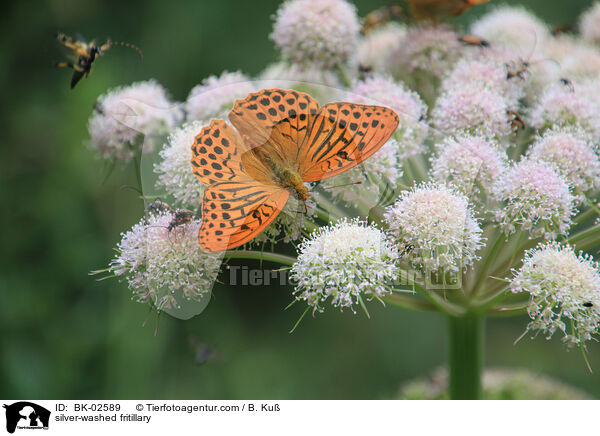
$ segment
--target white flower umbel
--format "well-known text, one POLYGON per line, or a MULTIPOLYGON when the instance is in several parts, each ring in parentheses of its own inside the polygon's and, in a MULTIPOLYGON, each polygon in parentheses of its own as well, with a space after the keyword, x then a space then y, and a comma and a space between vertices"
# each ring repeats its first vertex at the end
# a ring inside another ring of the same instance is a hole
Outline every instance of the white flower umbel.
POLYGON ((523 97, 525 81, 519 80, 507 80, 507 70, 506 65, 494 59, 479 59, 475 60, 466 58, 460 61, 445 79, 442 83, 442 89, 449 90, 477 86, 488 89, 494 93, 503 95, 507 100, 509 108, 514 110, 519 106, 519 100, 523 97))
POLYGON ((271 38, 280 50, 284 60, 302 64, 307 63, 319 65, 326 69, 332 69, 339 65, 345 64, 350 56, 357 47, 360 28, 355 6, 344 0, 287 0, 280 7, 277 12, 271 38))
POLYGON ((533 14, 524 8, 519 6, 500 6, 481 17, 473 23, 469 32, 483 38, 495 45, 512 50, 520 56, 530 56, 534 51, 541 50, 546 40, 550 38, 550 33, 547 25, 540 20, 533 14))
POLYGON ((593 140, 596 142, 600 141, 600 109, 595 102, 595 97, 584 95, 576 82, 573 88, 558 84, 547 89, 542 96, 538 105, 534 107, 530 115, 530 119, 532 126, 538 129, 544 129, 549 128, 556 124, 564 124, 579 125, 592 135, 593 140))
POLYGON ((240 72, 229 72, 225 71, 219 77, 215 76, 211 76, 203 80, 202 83, 192 88, 185 104, 188 121, 199 120, 209 120, 213 118, 224 118, 232 108, 235 101, 244 98, 249 94, 255 91, 252 83, 248 77, 240 72))
POLYGON ((531 236, 553 239, 560 235, 566 235, 572 223, 571 218, 574 211, 574 198, 566 181, 550 164, 532 161, 526 159, 514 165, 507 171, 506 176, 500 179, 495 188, 495 194, 497 199, 506 203, 498 212, 498 219, 507 234, 512 233, 518 228, 530 232, 531 236))
POLYGON ((473 211, 465 195, 447 186, 440 184, 422 184, 409 191, 404 191, 394 205, 389 207, 384 218, 394 239, 403 257, 415 267, 427 272, 442 271, 455 273, 468 266, 477 259, 476 252, 482 245, 481 229, 473 214, 473 211))
POLYGON ((391 78, 376 76, 356 83, 347 97, 358 103, 380 105, 391 108, 398 114, 399 124, 393 136, 399 148, 399 157, 401 161, 423 151, 423 143, 427 136, 429 127, 425 119, 427 112, 427 107, 416 92, 410 90, 401 83, 394 82, 391 78))
POLYGON ((408 75, 427 73, 438 78, 443 77, 452 66, 460 59, 463 49, 458 39, 459 35, 449 28, 442 26, 425 26, 410 29, 400 45, 389 58, 387 70, 397 77, 404 77, 408 75))
POLYGON ((383 72, 390 61, 390 57, 400 46, 405 40, 407 32, 406 26, 392 22, 376 28, 361 39, 358 47, 357 56, 357 61, 360 66, 372 68, 374 72, 383 72))
POLYGON ((498 90, 494 90, 474 84, 466 85, 462 87, 447 89, 440 95, 432 112, 433 125, 444 135, 454 135, 462 133, 477 134, 482 134, 500 139, 504 138, 511 134, 511 128, 508 113, 509 103, 503 94, 498 90))
POLYGON ((526 331, 540 331, 549 338, 557 331, 563 332, 564 341, 571 345, 582 345, 598 332, 600 325, 600 276, 599 265, 590 257, 581 253, 577 254, 571 246, 564 246, 552 241, 526 253, 522 267, 514 273, 510 286, 513 293, 527 292, 531 297, 528 312, 531 320, 526 331))
POLYGON ((493 187, 499 177, 504 174, 507 164, 507 158, 505 153, 499 149, 497 142, 478 136, 459 135, 461 136, 447 138, 437 146, 439 152, 432 160, 432 167, 431 174, 434 180, 441 183, 446 182, 452 185, 465 194, 479 198, 479 194, 487 194, 493 192, 493 187))
POLYGON ((314 64, 296 64, 285 61, 270 64, 260 75, 261 83, 261 88, 274 87, 286 89, 293 89, 307 93, 316 98, 322 103, 327 102, 337 90, 342 84, 338 72, 330 70, 314 64))
POLYGON ((200 221, 196 220, 168 229, 174 217, 172 212, 165 211, 158 213, 151 213, 123 235, 116 248, 117 254, 110 264, 109 270, 116 275, 126 278, 134 299, 142 303, 150 303, 158 310, 180 309, 186 301, 198 301, 209 298, 215 278, 221 263, 221 256, 203 252, 200 248, 197 239, 200 221))
POLYGON ((380 299, 391 292, 389 286, 396 278, 398 251, 386 238, 385 234, 377 227, 355 219, 350 221, 345 219, 337 223, 321 228, 313 233, 300 244, 298 258, 291 271, 291 278, 297 283, 294 292, 296 299, 304 301, 316 311, 323 311, 325 303, 340 308, 348 307, 355 312, 355 308, 361 303, 361 299, 369 300, 375 298, 380 299))
POLYGON ((547 162, 554 165, 568 181, 577 196, 581 196, 588 191, 600 188, 600 162, 590 135, 578 126, 556 126, 547 131, 535 141, 528 154, 529 159, 547 162))
POLYGON ((143 151, 151 152, 158 137, 166 134, 183 120, 183 111, 178 105, 170 101, 164 88, 154 80, 140 82, 127 86, 113 89, 98 98, 94 112, 87 123, 91 138, 91 146, 100 152, 103 157, 110 159, 114 158, 125 161, 131 160, 134 156, 135 148, 144 144, 143 151))
POLYGON ((579 29, 582 39, 594 43, 600 43, 600 2, 596 2, 581 15, 579 22, 579 29))
POLYGON ((343 172, 336 176, 323 180, 320 185, 330 193, 334 198, 338 198, 356 206, 363 204, 371 206, 376 203, 386 191, 386 186, 393 191, 397 188, 403 173, 401 168, 402 164, 399 158, 400 147, 397 141, 392 138, 385 143, 378 151, 363 162, 355 167, 343 172))
POLYGON ((192 157, 192 152, 191 147, 194 142, 195 136, 200 133, 202 127, 208 123, 200 121, 196 121, 185 125, 177 129, 169 136, 168 141, 160 152, 161 160, 155 164, 154 171, 158 174, 157 187, 164 189, 177 200, 179 206, 190 209, 197 209, 201 206, 203 197, 204 187, 192 173, 190 161, 192 157))

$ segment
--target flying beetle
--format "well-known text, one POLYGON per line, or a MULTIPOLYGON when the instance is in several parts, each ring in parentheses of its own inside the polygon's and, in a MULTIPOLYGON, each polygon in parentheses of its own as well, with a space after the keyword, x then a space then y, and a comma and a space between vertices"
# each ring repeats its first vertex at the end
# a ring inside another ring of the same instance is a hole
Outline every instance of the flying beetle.
POLYGON ((98 44, 93 40, 88 43, 80 39, 75 39, 63 33, 58 32, 57 39, 60 44, 68 49, 74 58, 72 62, 55 62, 55 67, 68 68, 74 69, 70 85, 71 89, 84 77, 88 77, 91 72, 93 64, 98 57, 103 55, 112 45, 119 45, 131 48, 137 51, 143 59, 143 54, 141 50, 132 44, 120 42, 114 42, 109 39, 103 44, 98 44))

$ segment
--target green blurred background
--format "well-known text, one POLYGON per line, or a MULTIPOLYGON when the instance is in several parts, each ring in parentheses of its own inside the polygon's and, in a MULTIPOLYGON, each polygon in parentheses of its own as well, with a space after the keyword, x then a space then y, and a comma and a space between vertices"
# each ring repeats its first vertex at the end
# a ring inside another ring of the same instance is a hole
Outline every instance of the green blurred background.
MULTIPOLYGON (((445 319, 371 304, 371 318, 333 310, 305 321, 293 335, 287 333, 302 311, 298 307, 283 312, 290 299, 290 289, 278 287, 220 287, 205 313, 187 322, 164 316, 155 337, 155 319, 144 305, 133 303, 125 284, 112 280, 97 282, 86 273, 105 266, 121 233, 138 221, 144 207, 134 192, 118 188, 135 180, 131 166, 119 165, 103 185, 106 167, 84 144, 88 138, 86 124, 96 97, 111 87, 154 77, 182 101, 190 89, 208 75, 240 69, 254 75, 277 56, 268 35, 278 0, 256 2, 216 0, 104 2, 84 0, 57 0, 43 2, 6 2, 0 15, 1 28, 0 77, 2 84, 0 182, 1 215, 0 310, 0 397, 24 399, 192 398, 373 399, 394 397, 401 383, 418 376, 425 376, 445 361, 445 319), (70 71, 52 68, 52 62, 62 57, 53 35, 55 31, 131 42, 144 49, 143 63, 132 50, 115 47, 96 63, 93 75, 70 91, 70 71), (189 339, 214 345, 220 358, 198 366, 189 339)), ((487 366, 518 366, 552 375, 600 397, 600 379, 588 373, 578 350, 566 352, 559 340, 524 340, 512 346, 528 321, 524 317, 488 321, 486 360, 487 366)), ((523 2, 552 25, 572 23, 590 1, 535 0, 523 2)), ((387 3, 383 0, 356 0, 360 15, 387 3)), ((459 21, 466 24, 489 8, 487 4, 467 12, 459 21)), ((600 366, 600 347, 591 343, 591 364, 600 366)))

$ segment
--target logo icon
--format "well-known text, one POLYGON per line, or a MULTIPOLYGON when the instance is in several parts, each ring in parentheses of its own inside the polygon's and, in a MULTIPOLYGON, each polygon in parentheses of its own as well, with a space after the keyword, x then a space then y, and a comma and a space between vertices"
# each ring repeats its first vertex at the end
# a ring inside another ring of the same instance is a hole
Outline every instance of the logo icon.
POLYGON ((6 410, 6 428, 9 433, 14 433, 16 428, 23 429, 48 429, 50 415, 50 411, 43 407, 31 402, 22 401, 7 405, 2 405, 6 410))

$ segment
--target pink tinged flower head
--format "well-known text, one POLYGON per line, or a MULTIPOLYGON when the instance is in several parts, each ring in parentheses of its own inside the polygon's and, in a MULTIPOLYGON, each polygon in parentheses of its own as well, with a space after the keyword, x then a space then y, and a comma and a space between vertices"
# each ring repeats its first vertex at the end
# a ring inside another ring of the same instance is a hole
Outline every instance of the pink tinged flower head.
POLYGON ((581 253, 576 253, 571 246, 550 242, 528 251, 525 256, 522 267, 515 271, 510 286, 513 293, 528 293, 531 297, 528 311, 531 321, 527 327, 527 331, 542 332, 549 339, 557 330, 563 334, 563 340, 569 345, 582 345, 598 333, 600 326, 600 276, 599 265, 590 257, 581 253))
POLYGON ((390 56, 387 69, 393 74, 400 77, 418 72, 426 72, 440 79, 459 60, 463 52, 463 47, 458 40, 459 36, 450 28, 442 26, 426 26, 409 29, 402 43, 390 56))
POLYGON ((170 101, 165 89, 153 79, 114 89, 99 97, 93 114, 88 121, 88 129, 90 133, 92 147, 100 152, 103 157, 127 161, 133 158, 135 148, 143 143, 143 150, 147 152, 152 151, 154 144, 159 137, 166 134, 183 120, 183 111, 178 105, 170 101))
POLYGON ((578 126, 556 126, 546 131, 535 141, 527 157, 532 160, 550 163, 556 167, 569 183, 575 193, 581 195, 589 191, 600 187, 600 162, 590 135, 578 126))
POLYGON ((192 157, 192 152, 191 147, 194 142, 195 137, 206 123, 200 121, 196 121, 185 125, 175 130, 169 137, 167 142, 159 153, 161 160, 155 164, 154 172, 158 174, 157 188, 165 189, 177 202, 178 206, 189 209, 199 209, 202 203, 204 187, 192 173, 190 161, 192 157))
POLYGON ((397 268, 398 250, 388 239, 384 232, 374 225, 362 221, 345 219, 335 224, 320 228, 303 241, 299 248, 298 258, 291 270, 291 277, 297 283, 294 293, 296 299, 304 301, 316 311, 323 311, 326 303, 339 308, 349 307, 353 312, 360 303, 360 299, 380 299, 391 292, 389 285, 397 278, 397 268))
POLYGON ((403 160, 423 151, 423 143, 427 136, 429 127, 425 119, 427 112, 427 107, 416 92, 410 90, 403 84, 382 76, 375 76, 358 83, 353 87, 347 98, 358 103, 380 105, 393 109, 399 115, 399 125, 393 136, 399 148, 399 158, 403 160))
POLYGON ((407 31, 406 27, 394 22, 392 22, 379 27, 370 32, 360 40, 357 53, 357 61, 359 65, 372 68, 374 72, 382 73, 390 62, 390 58, 399 48, 405 41, 407 31))
POLYGON ((447 183, 452 185, 462 192, 468 195, 474 195, 491 193, 498 178, 502 176, 506 170, 507 162, 506 154, 499 149, 498 145, 495 141, 479 136, 459 135, 461 136, 447 138, 437 147, 439 151, 436 157, 432 158, 432 167, 431 174, 434 180, 441 183, 447 183))
POLYGON ((570 48, 560 59, 560 75, 577 81, 589 78, 597 78, 600 70, 600 48, 596 46, 575 39, 570 48))
POLYGON ((548 164, 525 159, 509 169, 504 177, 500 179, 495 189, 497 199, 505 203, 498 213, 498 220, 507 233, 512 233, 518 228, 529 232, 532 236, 553 239, 560 235, 566 235, 572 223, 571 218, 574 212, 574 198, 566 181, 553 167, 548 164))
POLYGON ((169 231, 169 227, 174 217, 174 212, 163 211, 159 213, 151 213, 123 235, 116 248, 117 254, 110 264, 110 269, 115 275, 124 277, 127 281, 133 297, 138 302, 151 304, 159 310, 179 310, 188 301, 195 302, 206 301, 210 294, 221 263, 221 256, 203 252, 198 245, 197 236, 201 220, 196 220, 176 226, 169 231))
POLYGON ((458 89, 475 86, 488 89, 493 92, 504 95, 510 108, 516 109, 524 93, 525 82, 521 80, 508 80, 506 67, 505 63, 483 58, 485 59, 467 59, 461 60, 442 82, 442 88, 447 90, 458 89))
POLYGON ((600 43, 600 2, 595 2, 592 6, 581 15, 579 22, 579 29, 582 39, 591 43, 600 43))
POLYGON ((240 72, 229 72, 225 71, 219 77, 215 76, 211 76, 203 80, 202 83, 192 88, 185 104, 185 108, 188 121, 201 120, 208 120, 219 117, 226 117, 228 113, 232 108, 235 101, 246 97, 247 95, 255 90, 249 78, 240 72))
POLYGON ((494 45, 511 50, 522 57, 529 57, 533 52, 541 50, 545 43, 550 37, 550 33, 547 25, 526 9, 519 6, 501 6, 482 16, 476 21, 472 25, 469 32, 485 39, 494 45))
POLYGON ((360 30, 360 26, 355 7, 351 4, 344 0, 287 0, 280 7, 277 12, 271 38, 280 50, 283 58, 293 63, 312 64, 328 69, 334 68, 338 65, 346 63, 349 57, 357 47, 360 30))
POLYGON ((543 129, 548 128, 556 124, 562 124, 579 125, 590 134, 595 142, 600 141, 600 108, 595 101, 596 97, 585 95, 575 81, 573 88, 568 87, 561 84, 557 84, 547 89, 542 96, 538 104, 533 109, 530 115, 531 124, 538 129, 543 129))
POLYGON ((404 191, 394 205, 389 207, 384 217, 390 233, 398 246, 402 256, 415 267, 425 271, 438 271, 457 272, 473 263, 477 259, 476 252, 482 245, 481 229, 465 195, 443 184, 422 184, 409 191, 404 191))
POLYGON ((475 134, 483 134, 490 137, 503 138, 511 134, 511 128, 508 114, 509 106, 507 99, 500 91, 472 84, 472 86, 445 89, 439 97, 432 113, 434 127, 441 133, 445 135, 453 135, 462 133, 475 134))

